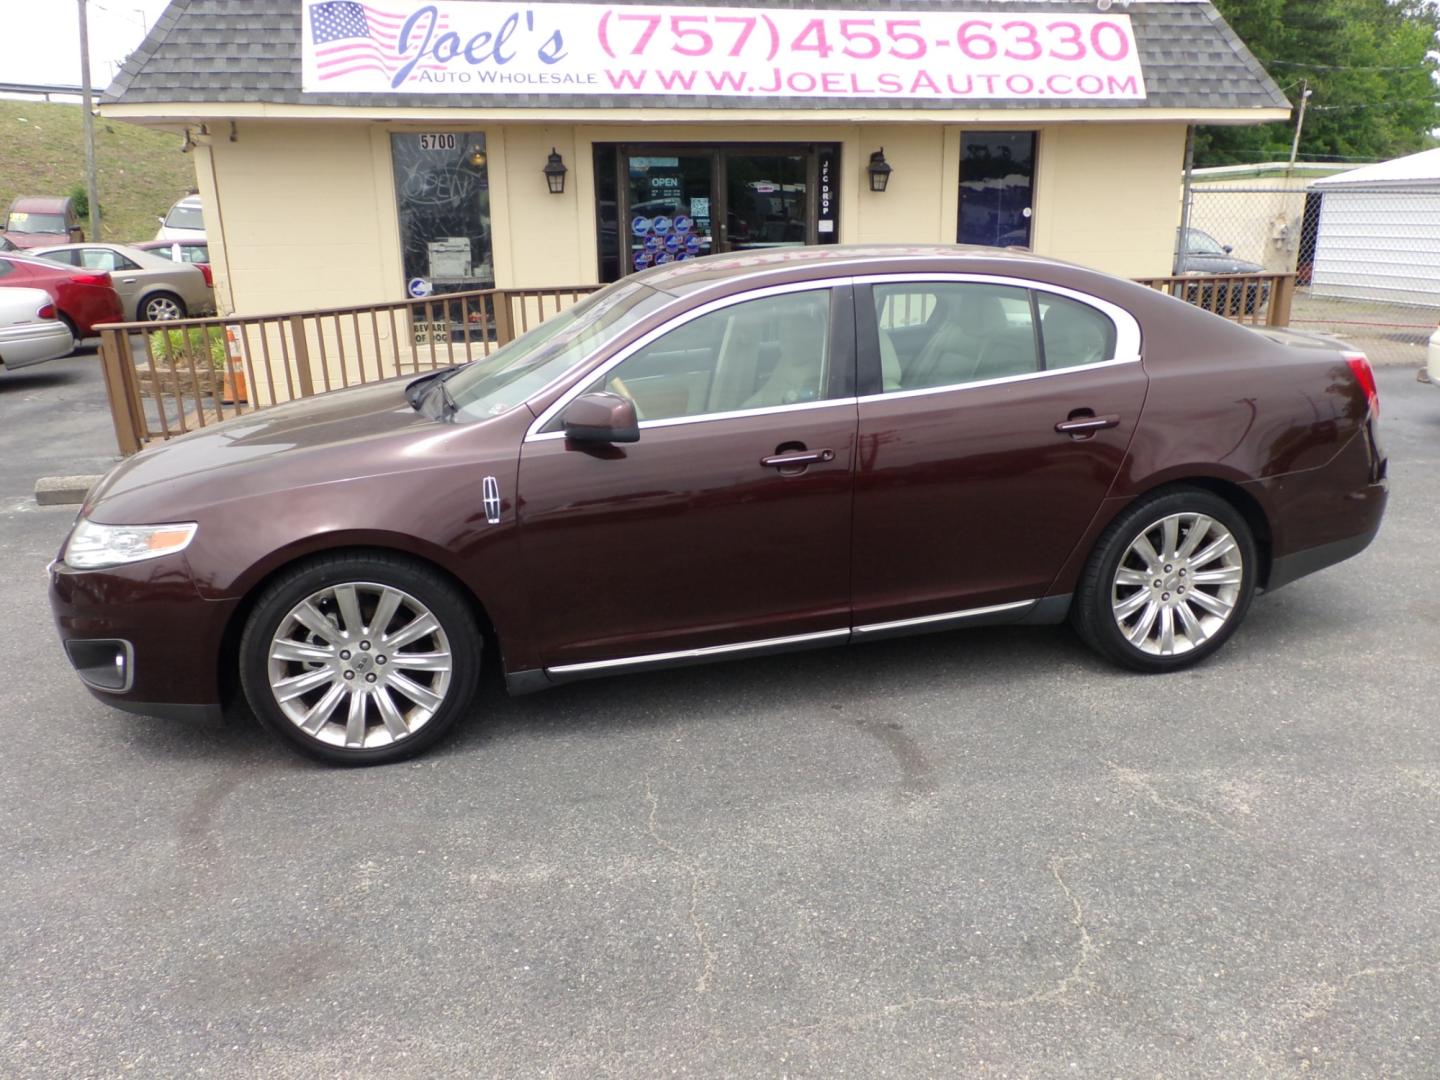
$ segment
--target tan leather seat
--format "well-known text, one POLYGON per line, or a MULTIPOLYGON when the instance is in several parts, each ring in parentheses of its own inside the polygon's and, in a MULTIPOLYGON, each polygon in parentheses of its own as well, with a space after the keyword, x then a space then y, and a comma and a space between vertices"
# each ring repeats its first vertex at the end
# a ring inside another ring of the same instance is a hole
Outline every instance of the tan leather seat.
POLYGON ((975 379, 981 353, 986 340, 1010 328, 1000 297, 967 290, 958 301, 952 301, 941 314, 941 320, 912 364, 906 368, 903 381, 906 388, 925 388, 960 384, 975 379))
POLYGON ((780 324, 780 354, 770 374, 743 404, 743 408, 761 408, 820 400, 823 394, 825 339, 814 333, 814 325, 808 320, 788 319, 780 324))

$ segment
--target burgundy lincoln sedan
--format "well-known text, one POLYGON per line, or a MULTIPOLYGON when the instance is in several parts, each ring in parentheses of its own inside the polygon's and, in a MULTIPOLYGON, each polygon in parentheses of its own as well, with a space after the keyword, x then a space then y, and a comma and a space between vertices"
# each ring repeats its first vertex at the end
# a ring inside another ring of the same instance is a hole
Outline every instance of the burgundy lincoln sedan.
POLYGON ((391 761, 429 747, 470 708, 482 663, 498 665, 517 694, 587 677, 984 624, 1069 622, 1098 652, 1131 669, 1164 673, 1206 658, 1234 632, 1254 595, 1359 553, 1377 533, 1386 501, 1386 460, 1377 441, 1377 392, 1366 358, 1300 335, 1247 329, 1138 285, 1073 265, 990 249, 834 246, 720 256, 656 268, 607 287, 481 361, 429 375, 325 394, 196 432, 126 460, 90 496, 51 570, 52 599, 66 653, 89 689, 119 708, 159 715, 213 712, 238 691, 267 726, 300 750, 339 764, 391 761))

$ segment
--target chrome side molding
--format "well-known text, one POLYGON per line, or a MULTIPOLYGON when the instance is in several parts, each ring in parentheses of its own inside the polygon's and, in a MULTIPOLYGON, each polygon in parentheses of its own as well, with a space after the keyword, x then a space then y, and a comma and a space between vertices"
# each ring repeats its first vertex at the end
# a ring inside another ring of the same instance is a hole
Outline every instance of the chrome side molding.
POLYGON ((836 644, 945 629, 948 624, 962 625, 975 621, 1013 622, 1026 614, 1038 604, 1039 600, 1026 600, 932 615, 819 632, 587 662, 545 667, 544 676, 557 683, 601 675, 703 663, 735 657, 758 656, 801 650, 828 644, 836 644))

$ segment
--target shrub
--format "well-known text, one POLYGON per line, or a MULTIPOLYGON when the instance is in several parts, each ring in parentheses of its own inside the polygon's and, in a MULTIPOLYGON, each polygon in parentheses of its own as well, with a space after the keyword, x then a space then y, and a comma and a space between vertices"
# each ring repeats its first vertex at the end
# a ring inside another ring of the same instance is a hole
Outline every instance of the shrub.
POLYGON ((221 326, 179 328, 154 331, 149 335, 151 352, 157 365, 169 367, 184 363, 187 355, 194 360, 197 367, 202 369, 207 362, 212 369, 219 371, 225 367, 227 356, 225 332, 221 326))

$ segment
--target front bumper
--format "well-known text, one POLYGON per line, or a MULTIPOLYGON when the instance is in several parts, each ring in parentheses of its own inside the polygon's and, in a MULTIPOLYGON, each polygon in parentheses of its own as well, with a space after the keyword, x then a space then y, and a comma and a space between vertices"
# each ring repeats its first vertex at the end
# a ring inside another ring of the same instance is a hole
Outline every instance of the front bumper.
POLYGON ((239 604, 238 600, 209 600, 199 596, 182 554, 98 571, 75 571, 57 560, 49 567, 50 600, 64 651, 92 694, 113 707, 148 715, 197 717, 218 715, 223 701, 222 666, 233 661, 221 654, 227 626, 239 604), (123 676, 107 680, 97 659, 108 651, 110 656, 126 653, 123 676))

